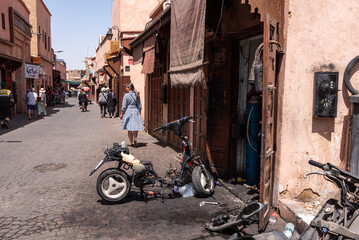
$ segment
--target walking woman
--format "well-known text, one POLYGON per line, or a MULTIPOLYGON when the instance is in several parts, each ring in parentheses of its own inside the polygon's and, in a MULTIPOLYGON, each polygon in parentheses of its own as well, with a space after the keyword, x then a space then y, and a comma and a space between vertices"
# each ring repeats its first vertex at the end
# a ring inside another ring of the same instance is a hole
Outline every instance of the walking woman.
POLYGON ((126 87, 126 93, 123 98, 121 111, 120 116, 122 120, 122 130, 128 130, 128 136, 130 145, 137 147, 137 139, 138 131, 143 130, 144 126, 140 115, 142 107, 140 98, 139 94, 135 89, 133 84, 129 83, 126 87))
POLYGON ((47 116, 47 112, 46 107, 47 107, 46 96, 46 92, 44 88, 41 88, 39 92, 38 111, 38 116, 40 116, 42 112, 46 116, 47 116))

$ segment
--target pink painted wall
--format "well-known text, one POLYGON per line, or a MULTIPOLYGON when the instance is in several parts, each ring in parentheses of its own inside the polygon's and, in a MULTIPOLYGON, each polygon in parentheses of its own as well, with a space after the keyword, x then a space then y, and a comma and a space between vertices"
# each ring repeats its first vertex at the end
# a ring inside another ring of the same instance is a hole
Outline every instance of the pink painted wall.
POLYGON ((118 26, 121 32, 142 31, 144 28, 146 23, 150 20, 149 15, 154 8, 158 4, 157 0, 136 1, 120 0, 113 0, 112 13, 112 22, 113 26, 118 26))
MULTIPOLYGON (((96 50, 96 57, 94 63, 95 72, 101 69, 102 69, 105 64, 104 59, 105 61, 104 55, 105 53, 110 51, 110 42, 107 38, 100 42, 98 47, 96 50)), ((104 39, 102 38, 100 37, 100 39, 104 39)))
MULTIPOLYGON (((347 90, 343 82, 343 74, 347 65, 359 52, 359 46, 357 42, 359 35, 358 29, 359 15, 359 1, 338 1, 334 0, 305 2, 307 1, 286 0, 285 36, 287 40, 285 50, 284 68, 282 94, 279 94, 279 112, 277 142, 278 149, 277 156, 278 164, 279 192, 287 191, 291 197, 297 196, 305 189, 310 188, 323 197, 329 197, 336 188, 319 176, 311 176, 308 180, 303 179, 303 175, 308 172, 317 170, 308 164, 308 160, 312 159, 323 163, 328 162, 344 167, 346 160, 346 147, 349 110, 350 105, 347 90), (314 73, 319 71, 339 72, 339 88, 337 117, 332 119, 313 118, 314 73)), ((352 77, 352 82, 358 82, 358 73, 352 77)))

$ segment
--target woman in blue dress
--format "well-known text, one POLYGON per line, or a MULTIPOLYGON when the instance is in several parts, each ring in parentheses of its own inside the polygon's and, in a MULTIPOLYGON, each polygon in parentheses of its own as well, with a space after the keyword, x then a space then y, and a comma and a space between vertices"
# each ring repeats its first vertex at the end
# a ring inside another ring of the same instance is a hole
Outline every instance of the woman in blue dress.
POLYGON ((123 98, 121 111, 120 116, 122 120, 122 130, 128 130, 128 136, 130 145, 137 147, 137 139, 138 131, 143 130, 144 126, 141 117, 141 111, 142 107, 140 98, 139 94, 135 89, 133 84, 129 83, 126 87, 126 93, 123 98))

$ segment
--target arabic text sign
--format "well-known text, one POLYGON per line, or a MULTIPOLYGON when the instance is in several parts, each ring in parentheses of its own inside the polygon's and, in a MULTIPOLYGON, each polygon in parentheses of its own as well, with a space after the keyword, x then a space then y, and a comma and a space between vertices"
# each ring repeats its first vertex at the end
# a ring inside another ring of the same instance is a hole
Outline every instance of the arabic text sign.
POLYGON ((39 78, 39 73, 40 67, 36 65, 26 64, 25 65, 25 78, 39 78))

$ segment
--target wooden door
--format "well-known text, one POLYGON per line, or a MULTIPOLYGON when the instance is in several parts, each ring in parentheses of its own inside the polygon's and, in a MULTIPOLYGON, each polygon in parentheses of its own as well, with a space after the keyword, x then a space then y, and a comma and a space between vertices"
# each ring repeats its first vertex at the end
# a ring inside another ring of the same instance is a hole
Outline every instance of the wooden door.
POLYGON ((12 93, 14 89, 13 89, 12 74, 12 70, 6 70, 6 89, 10 90, 12 93))
POLYGON ((195 97, 194 106, 194 121, 195 121, 194 125, 193 148, 194 152, 200 156, 203 161, 206 157, 206 141, 207 119, 207 108, 208 92, 207 88, 203 88, 202 86, 198 86, 194 87, 194 99, 195 97))
POLYGON ((230 112, 230 99, 231 61, 231 48, 230 43, 222 42, 211 43, 209 54, 212 63, 209 70, 210 73, 209 78, 209 97, 208 102, 209 106, 209 110, 207 122, 207 138, 210 154, 213 161, 214 168, 216 169, 219 176, 226 176, 228 172, 229 156, 229 134, 230 112))
MULTIPOLYGON (((176 120, 185 116, 189 116, 190 114, 190 87, 186 86, 187 87, 180 87, 175 88, 171 87, 169 91, 169 102, 168 100, 169 107, 168 118, 169 122, 172 121, 176 120)), ((178 149, 182 148, 181 147, 181 143, 180 138, 173 133, 173 131, 169 131, 168 134, 168 144, 178 149)), ((188 124, 186 124, 183 129, 184 133, 188 133, 188 124)))
POLYGON ((267 206, 259 213, 259 229, 260 231, 264 230, 268 222, 270 213, 270 206, 272 205, 273 189, 273 180, 275 149, 275 112, 276 103, 275 99, 276 79, 276 65, 277 45, 269 43, 272 40, 278 40, 277 31, 277 21, 267 14, 265 18, 263 39, 264 43, 263 48, 263 84, 262 107, 262 127, 261 152, 260 175, 260 202, 267 204, 267 206))
POLYGON ((148 129, 151 134, 161 134, 157 132, 158 133, 153 133, 153 129, 158 127, 162 125, 163 123, 163 105, 161 101, 161 87, 163 83, 163 64, 156 60, 154 68, 154 72, 150 75, 149 85, 150 91, 150 100, 151 98, 150 104, 149 121, 149 125, 148 129))

